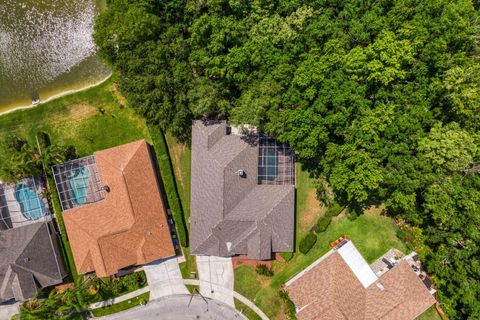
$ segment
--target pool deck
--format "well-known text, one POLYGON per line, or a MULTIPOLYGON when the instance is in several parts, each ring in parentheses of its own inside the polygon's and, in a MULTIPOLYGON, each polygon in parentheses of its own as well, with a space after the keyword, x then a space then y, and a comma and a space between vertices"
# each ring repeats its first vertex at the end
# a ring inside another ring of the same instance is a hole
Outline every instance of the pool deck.
MULTIPOLYGON (((47 214, 43 217, 36 220, 30 220, 26 218, 23 214, 21 210, 20 204, 18 202, 15 197, 15 187, 10 187, 10 186, 4 189, 5 198, 7 202, 8 210, 12 224, 13 228, 16 228, 38 222, 50 220, 51 218, 49 214, 47 214)), ((48 208, 47 204, 45 208, 48 208)))

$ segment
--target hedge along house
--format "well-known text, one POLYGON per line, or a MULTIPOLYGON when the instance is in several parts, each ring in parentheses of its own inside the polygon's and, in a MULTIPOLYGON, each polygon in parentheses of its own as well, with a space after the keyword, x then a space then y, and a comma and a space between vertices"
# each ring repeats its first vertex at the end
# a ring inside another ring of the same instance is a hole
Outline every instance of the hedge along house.
POLYGON ((28 178, 20 181, 15 184, 0 184, 0 303, 11 300, 22 301, 32 298, 40 289, 61 283, 66 275, 62 262, 55 230, 47 201, 42 195, 43 189, 43 184, 40 178, 28 178))
POLYGON ((79 273, 95 272, 98 277, 114 275, 121 269, 147 263, 175 255, 171 234, 174 228, 167 223, 167 212, 161 196, 160 187, 153 164, 148 144, 143 140, 96 152, 91 156, 75 160, 53 167, 56 185, 60 196, 66 230, 72 250, 76 267, 79 273))
POLYGON ((191 241, 191 252, 196 255, 229 256, 246 254, 249 259, 263 260, 272 259, 272 252, 292 252, 294 248, 294 227, 295 173, 294 154, 288 147, 271 138, 249 131, 244 132, 240 129, 229 127, 225 121, 206 122, 194 121, 192 131, 191 215, 190 219, 191 241))

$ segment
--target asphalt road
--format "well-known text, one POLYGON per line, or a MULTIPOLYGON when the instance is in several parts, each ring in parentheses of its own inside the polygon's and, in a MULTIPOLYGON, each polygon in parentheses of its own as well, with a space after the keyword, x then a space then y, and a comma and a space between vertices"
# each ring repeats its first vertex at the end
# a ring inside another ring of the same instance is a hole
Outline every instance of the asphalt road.
POLYGON ((105 320, 193 320, 247 320, 247 318, 230 306, 222 302, 215 300, 207 299, 207 302, 198 295, 193 296, 189 295, 174 295, 151 301, 145 306, 138 307, 110 316, 99 318, 105 320))

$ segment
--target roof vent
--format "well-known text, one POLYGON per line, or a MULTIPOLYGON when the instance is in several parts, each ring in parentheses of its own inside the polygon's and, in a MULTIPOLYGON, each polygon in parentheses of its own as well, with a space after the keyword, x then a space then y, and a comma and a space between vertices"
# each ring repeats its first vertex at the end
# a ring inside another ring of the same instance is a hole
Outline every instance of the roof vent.
POLYGON ((241 178, 245 178, 246 176, 246 172, 243 170, 239 170, 236 172, 241 178))
POLYGON ((226 129, 226 135, 230 135, 232 131, 232 130, 231 126, 227 126, 226 129))
POLYGON ((110 192, 110 187, 108 185, 105 185, 101 188, 104 190, 108 193, 110 192))
POLYGON ((24 257, 24 262, 28 262, 32 260, 28 257, 26 257, 25 259, 24 257))
POLYGON ((384 287, 380 282, 377 282, 376 285, 381 291, 384 291, 385 288, 384 287))

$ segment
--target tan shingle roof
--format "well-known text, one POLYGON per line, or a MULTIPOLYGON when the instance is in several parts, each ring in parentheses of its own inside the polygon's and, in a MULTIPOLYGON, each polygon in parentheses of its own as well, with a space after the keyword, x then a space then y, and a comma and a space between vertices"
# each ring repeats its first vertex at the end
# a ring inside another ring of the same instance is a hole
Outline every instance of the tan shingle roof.
POLYGON ((76 266, 79 273, 95 271, 99 277, 117 273, 119 269, 133 265, 143 264, 175 254, 166 218, 165 209, 158 186, 147 143, 143 140, 101 151, 95 153, 96 162, 103 183, 109 187, 110 191, 106 196, 105 200, 66 211, 63 215, 76 266))
POLYGON ((366 320, 381 319, 410 320, 415 318, 436 302, 427 289, 411 268, 406 261, 402 261, 384 275, 377 281, 365 289, 355 275, 342 258, 338 252, 333 252, 322 261, 286 287, 291 299, 298 309, 297 316, 299 320, 321 320, 325 319, 352 320, 366 320), (383 286, 383 291, 378 287, 377 282, 383 286))

